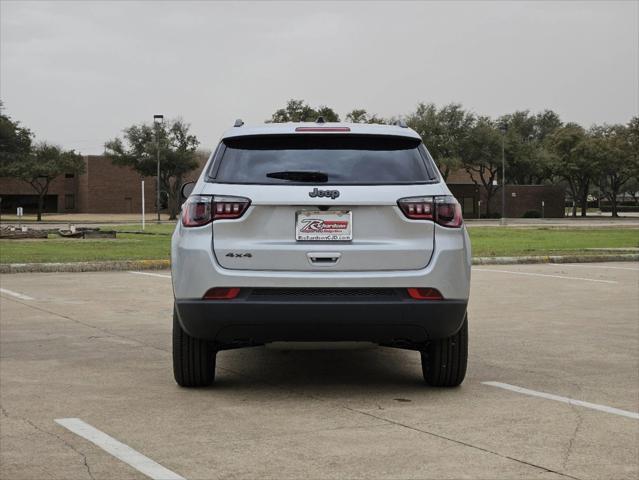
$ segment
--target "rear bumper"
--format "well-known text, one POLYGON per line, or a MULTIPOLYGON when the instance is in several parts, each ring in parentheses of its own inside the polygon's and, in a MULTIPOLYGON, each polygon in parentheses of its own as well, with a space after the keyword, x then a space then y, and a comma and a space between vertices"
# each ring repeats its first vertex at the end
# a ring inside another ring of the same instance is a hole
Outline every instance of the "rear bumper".
POLYGON ((422 301, 403 298, 388 300, 345 300, 326 298, 317 299, 297 298, 281 298, 255 299, 246 296, 231 300, 175 300, 180 325, 190 336, 215 342, 219 348, 232 348, 236 346, 258 345, 275 341, 368 341, 381 344, 401 346, 418 346, 432 339, 449 337, 458 331, 464 321, 467 305, 467 300, 422 301))

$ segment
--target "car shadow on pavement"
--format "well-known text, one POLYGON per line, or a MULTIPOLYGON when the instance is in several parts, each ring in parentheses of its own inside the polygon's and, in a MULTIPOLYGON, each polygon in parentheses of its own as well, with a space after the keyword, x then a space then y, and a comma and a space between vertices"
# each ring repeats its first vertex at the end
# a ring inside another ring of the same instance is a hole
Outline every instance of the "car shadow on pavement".
POLYGON ((273 350, 262 347, 257 347, 219 352, 217 360, 216 388, 236 388, 243 385, 254 385, 258 383, 276 388, 287 387, 357 387, 366 386, 373 390, 401 387, 424 387, 419 352, 381 347, 366 349, 340 350, 273 350))

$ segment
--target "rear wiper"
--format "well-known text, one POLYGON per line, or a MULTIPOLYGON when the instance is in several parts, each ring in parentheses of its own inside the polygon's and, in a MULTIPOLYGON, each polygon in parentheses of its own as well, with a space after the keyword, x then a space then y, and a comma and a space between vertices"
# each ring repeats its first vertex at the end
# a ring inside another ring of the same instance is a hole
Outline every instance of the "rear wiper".
POLYGON ((303 182, 320 183, 324 183, 328 181, 328 175, 325 173, 317 171, 281 171, 279 172, 271 172, 266 174, 267 177, 272 178, 295 181, 303 182))

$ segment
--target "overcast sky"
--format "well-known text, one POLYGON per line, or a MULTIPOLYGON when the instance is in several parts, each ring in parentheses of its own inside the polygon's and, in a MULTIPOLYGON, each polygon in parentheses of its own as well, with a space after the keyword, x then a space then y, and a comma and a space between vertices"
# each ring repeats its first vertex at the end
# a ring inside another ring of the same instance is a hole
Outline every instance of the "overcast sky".
POLYGON ((466 1, 432 2, 236 2, 10 1, 1 0, 0 95, 8 114, 30 128, 39 138, 87 153, 102 153, 104 140, 120 135, 124 126, 152 120, 153 114, 184 117, 205 148, 210 148, 238 116, 248 123, 261 123, 290 98, 304 99, 312 106, 331 105, 341 116, 356 107, 384 116, 407 114, 421 101, 441 104, 457 102, 478 113, 494 116, 520 109, 554 109, 566 120, 583 124, 625 122, 639 113, 639 1, 576 2, 466 1))

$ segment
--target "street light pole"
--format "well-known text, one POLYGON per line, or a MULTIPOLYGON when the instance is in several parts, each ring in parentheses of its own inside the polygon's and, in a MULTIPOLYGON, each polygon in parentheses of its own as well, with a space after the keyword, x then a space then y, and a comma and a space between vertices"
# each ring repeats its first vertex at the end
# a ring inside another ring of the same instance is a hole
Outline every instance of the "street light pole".
POLYGON ((505 189, 506 185, 505 178, 505 136, 507 128, 505 122, 500 128, 502 135, 502 173, 501 177, 502 189, 502 197, 501 214, 500 225, 506 225, 506 219, 505 215, 506 207, 506 200, 505 189))
POLYGON ((144 232, 145 228, 145 181, 143 175, 141 178, 141 192, 142 196, 141 197, 142 217, 142 229, 144 232))
POLYGON ((157 168, 156 199, 157 221, 159 224, 160 220, 160 150, 159 133, 159 129, 163 122, 164 117, 160 114, 156 114, 154 117, 154 123, 156 132, 156 142, 157 164, 157 168))

